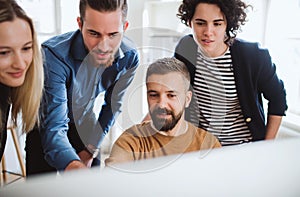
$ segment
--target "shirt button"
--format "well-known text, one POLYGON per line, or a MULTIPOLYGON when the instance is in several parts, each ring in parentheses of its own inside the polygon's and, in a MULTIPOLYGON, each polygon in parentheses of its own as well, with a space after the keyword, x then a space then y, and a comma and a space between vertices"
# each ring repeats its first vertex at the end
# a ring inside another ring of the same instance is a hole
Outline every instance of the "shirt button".
POLYGON ((251 118, 246 118, 246 122, 248 123, 251 122, 251 118))

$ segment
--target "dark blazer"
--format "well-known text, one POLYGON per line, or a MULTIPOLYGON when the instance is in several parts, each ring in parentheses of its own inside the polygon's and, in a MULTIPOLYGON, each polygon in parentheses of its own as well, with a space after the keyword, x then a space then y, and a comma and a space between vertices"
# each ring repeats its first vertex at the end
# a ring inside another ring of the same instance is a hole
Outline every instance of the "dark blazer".
MULTIPOLYGON (((258 43, 250 43, 236 38, 234 42, 230 48, 233 65, 233 69, 237 91, 238 97, 245 120, 252 134, 253 141, 261 140, 265 139, 266 133, 266 124, 262 98, 264 97, 268 102, 268 109, 267 111, 268 115, 273 115, 284 116, 287 109, 286 94, 283 82, 278 77, 276 73, 276 66, 272 62, 268 50, 260 48, 258 43)), ((194 86, 195 67, 197 55, 197 45, 191 35, 186 35, 178 43, 175 50, 175 57, 179 59, 185 63, 191 75, 191 85, 194 86)), ((189 116, 189 112, 186 112, 187 116, 189 116)))
POLYGON ((10 93, 10 88, 0 83, 0 90, 1 94, 0 99, 0 110, 1 116, 0 138, 0 161, 1 161, 5 148, 7 137, 7 128, 6 130, 8 117, 9 115, 10 105, 8 101, 10 93))

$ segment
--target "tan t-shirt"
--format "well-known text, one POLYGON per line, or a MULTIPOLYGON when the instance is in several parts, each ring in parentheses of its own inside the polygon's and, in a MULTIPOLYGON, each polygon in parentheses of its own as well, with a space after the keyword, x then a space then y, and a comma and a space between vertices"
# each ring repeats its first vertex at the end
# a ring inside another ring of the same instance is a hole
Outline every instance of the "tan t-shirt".
POLYGON ((187 131, 183 134, 178 136, 168 136, 161 134, 156 130, 152 127, 150 122, 144 122, 144 123, 135 125, 125 131, 116 141, 113 146, 109 157, 105 161, 105 165, 112 165, 116 163, 119 163, 137 160, 152 158, 163 156, 207 149, 213 149, 211 148, 221 147, 221 145, 216 137, 208 132, 202 129, 196 127, 192 124, 188 123, 187 131))

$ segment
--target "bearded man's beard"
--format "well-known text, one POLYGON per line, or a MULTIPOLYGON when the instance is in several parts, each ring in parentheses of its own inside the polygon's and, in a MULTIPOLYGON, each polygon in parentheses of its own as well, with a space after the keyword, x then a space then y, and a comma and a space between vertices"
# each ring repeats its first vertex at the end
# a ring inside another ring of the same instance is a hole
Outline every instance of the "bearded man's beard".
POLYGON ((183 109, 179 114, 175 115, 174 112, 165 108, 157 108, 152 111, 152 113, 150 110, 150 115, 152 119, 153 124, 157 130, 162 131, 167 131, 171 130, 175 127, 182 116, 183 112, 183 109), (164 114, 171 115, 171 118, 160 118, 157 116, 161 114, 164 114))

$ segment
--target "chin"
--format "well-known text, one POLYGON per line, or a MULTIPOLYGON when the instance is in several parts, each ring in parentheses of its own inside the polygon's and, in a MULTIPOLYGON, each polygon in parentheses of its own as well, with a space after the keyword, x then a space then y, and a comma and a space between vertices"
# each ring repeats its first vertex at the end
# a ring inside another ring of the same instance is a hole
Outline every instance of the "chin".
POLYGON ((11 82, 7 84, 4 84, 10 87, 14 87, 12 88, 18 87, 23 85, 24 81, 20 82, 11 82))
POLYGON ((23 75, 23 76, 17 79, 14 79, 10 80, 10 84, 12 84, 9 86, 14 87, 18 87, 23 85, 25 81, 25 75, 23 75))
POLYGON ((103 60, 98 60, 100 59, 95 60, 97 65, 97 67, 102 67, 100 66, 108 67, 112 65, 113 61, 113 59, 111 58, 110 58, 103 60))

